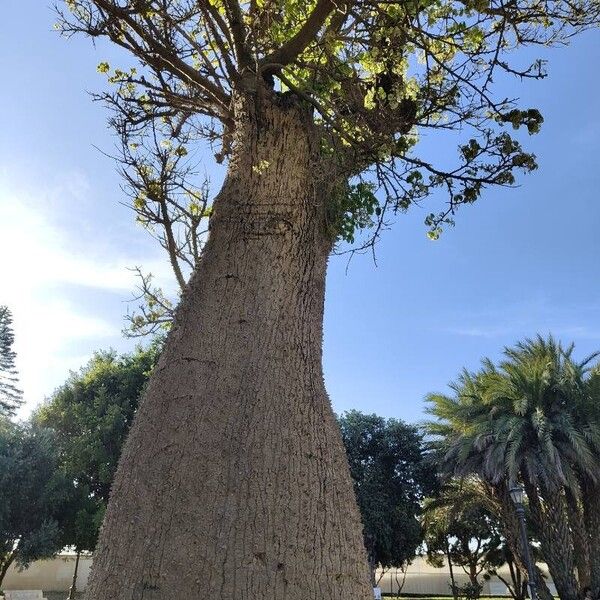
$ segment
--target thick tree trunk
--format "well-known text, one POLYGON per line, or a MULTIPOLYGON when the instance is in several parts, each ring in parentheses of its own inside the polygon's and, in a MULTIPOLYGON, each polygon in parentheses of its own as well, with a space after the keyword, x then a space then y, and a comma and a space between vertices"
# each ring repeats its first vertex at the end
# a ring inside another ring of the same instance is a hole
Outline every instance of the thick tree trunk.
POLYGON ((590 559, 590 576, 592 592, 594 598, 600 597, 600 484, 596 483, 585 477, 583 488, 582 501, 584 513, 585 526, 589 537, 590 559))
POLYGON ((568 516, 573 542, 574 555, 577 572, 577 576, 579 588, 583 589, 591 585, 590 543, 588 532, 586 530, 583 512, 583 507, 580 501, 567 489, 565 492, 565 497, 568 510, 568 516))
MULTIPOLYGON (((508 488, 507 484, 496 484, 494 488, 500 512, 499 516, 504 536, 514 558, 515 564, 519 570, 524 581, 528 579, 528 572, 526 563, 524 558, 526 554, 522 539, 518 518, 508 488)), ((534 564, 536 576, 536 584, 539 596, 541 600, 553 600, 552 594, 546 582, 540 569, 534 564)), ((535 558, 531 558, 535 563, 535 558)))
POLYGON ((567 518, 566 503, 561 489, 543 489, 543 505, 536 488, 532 485, 526 485, 530 507, 541 544, 541 548, 560 600, 576 600, 578 596, 578 587, 575 575, 575 564, 573 548, 573 541, 567 518))
POLYGON ((87 596, 90 600, 367 600, 372 594, 360 520, 341 436, 324 387, 321 359, 325 273, 331 242, 326 233, 324 196, 327 188, 309 115, 297 106, 284 107, 268 100, 261 106, 238 99, 233 153, 225 183, 215 202, 210 236, 198 267, 183 298, 165 348, 143 400, 123 452, 96 554, 87 596))

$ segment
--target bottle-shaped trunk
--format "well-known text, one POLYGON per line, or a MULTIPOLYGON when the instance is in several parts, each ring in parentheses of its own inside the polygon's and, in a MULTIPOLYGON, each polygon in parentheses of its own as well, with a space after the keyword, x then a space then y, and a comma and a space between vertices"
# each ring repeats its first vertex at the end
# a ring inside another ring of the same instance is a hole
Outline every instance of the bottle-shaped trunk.
POLYGON ((123 452, 95 559, 87 595, 88 600, 346 600, 367 600, 372 594, 359 516, 341 437, 324 386, 321 363, 325 271, 331 244, 325 225, 325 183, 310 116, 300 107, 239 102, 232 158, 224 185, 215 202, 209 240, 179 308, 174 325, 141 405, 123 452))

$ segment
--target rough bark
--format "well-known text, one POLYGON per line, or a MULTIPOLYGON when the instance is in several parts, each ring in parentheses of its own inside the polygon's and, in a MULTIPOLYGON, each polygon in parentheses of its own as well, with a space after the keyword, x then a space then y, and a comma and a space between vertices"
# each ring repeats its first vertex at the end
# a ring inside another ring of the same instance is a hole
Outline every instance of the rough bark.
POLYGON ((566 489, 565 494, 566 503, 568 508, 568 518, 572 534, 574 555, 577 572, 577 577, 580 589, 583 589, 591 585, 590 544, 590 539, 585 524, 582 504, 573 494, 570 490, 566 489))
POLYGON ((583 482, 583 488, 582 501, 584 512, 584 517, 585 527, 589 536, 590 558, 590 585, 594 599, 600 597, 600 484, 592 481, 586 477, 583 482))
MULTIPOLYGON (((521 574, 523 581, 528 581, 528 572, 524 557, 525 553, 520 532, 520 526, 508 488, 505 484, 499 484, 493 487, 498 502, 497 504, 500 512, 499 517, 503 532, 505 538, 513 556, 515 564, 521 574)), ((541 571, 536 564, 535 568, 537 589, 540 600, 553 600, 553 596, 545 580, 541 571)))
POLYGON ((88 600, 324 600, 365 600, 372 596, 359 516, 341 436, 324 387, 321 363, 325 271, 331 244, 325 225, 326 179, 320 176, 318 149, 309 115, 301 107, 237 99, 233 154, 223 187, 215 201, 209 240, 176 315, 174 326, 138 411, 122 455, 101 535, 87 594, 88 600))
POLYGON ((526 483, 526 488, 532 515, 541 544, 541 549, 557 591, 560 600, 576 600, 578 596, 578 586, 575 574, 575 564, 573 548, 573 541, 567 517, 567 508, 562 489, 557 487, 556 489, 544 488, 543 493, 543 503, 535 486, 526 483))

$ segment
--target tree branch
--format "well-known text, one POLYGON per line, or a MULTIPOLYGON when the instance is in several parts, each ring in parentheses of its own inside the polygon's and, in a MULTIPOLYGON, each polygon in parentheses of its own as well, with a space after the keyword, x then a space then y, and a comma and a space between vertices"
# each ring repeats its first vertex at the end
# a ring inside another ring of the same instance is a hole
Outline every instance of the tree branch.
POLYGON ((147 31, 134 19, 128 11, 112 4, 109 0, 94 0, 95 4, 102 9, 109 15, 127 24, 148 47, 149 52, 145 52, 139 45, 130 49, 149 64, 160 70, 161 68, 176 76, 192 82, 200 88, 223 110, 228 110, 229 104, 229 97, 225 91, 217 85, 201 75, 190 65, 183 60, 159 41, 149 36, 147 31))
POLYGON ((323 25, 329 15, 337 6, 334 0, 317 0, 315 7, 300 30, 282 46, 261 61, 261 65, 262 69, 265 74, 272 74, 279 71, 282 67, 287 65, 294 61, 314 39, 319 30, 323 25))

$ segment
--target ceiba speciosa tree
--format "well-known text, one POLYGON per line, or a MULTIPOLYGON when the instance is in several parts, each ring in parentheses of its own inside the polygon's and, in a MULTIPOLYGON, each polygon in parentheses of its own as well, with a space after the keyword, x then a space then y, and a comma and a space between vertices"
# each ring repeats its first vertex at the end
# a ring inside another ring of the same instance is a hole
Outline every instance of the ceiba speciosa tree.
POLYGON ((62 31, 107 38, 137 59, 136 68, 122 70, 99 64, 116 88, 102 97, 113 108, 112 121, 122 141, 122 166, 139 220, 159 233, 183 292, 162 357, 152 377, 121 458, 87 593, 89 600, 177 599, 274 600, 366 599, 372 596, 359 519, 340 435, 324 387, 322 369, 322 326, 326 265, 337 240, 354 241, 355 230, 365 230, 362 246, 373 244, 390 216, 440 190, 449 202, 425 219, 434 238, 460 205, 474 202, 487 185, 512 185, 516 172, 535 169, 535 162, 506 129, 539 130, 541 114, 494 95, 495 77, 544 77, 541 60, 520 69, 508 59, 521 46, 556 43, 600 21, 597 0, 68 0, 59 10, 62 31), (228 164, 224 184, 212 203, 195 183, 190 150, 203 139, 213 146, 216 160, 228 164), (459 132, 456 163, 439 165, 417 153, 419 131, 459 132), (195 269, 188 283, 181 267, 187 262, 195 269))

